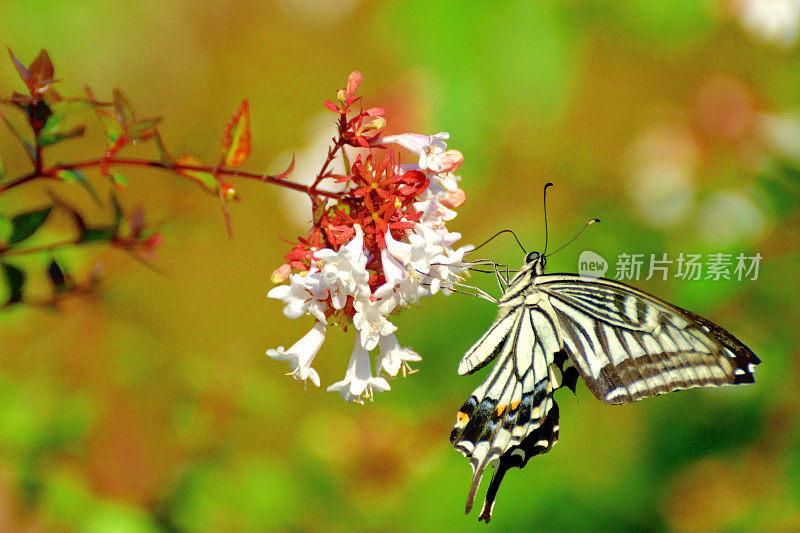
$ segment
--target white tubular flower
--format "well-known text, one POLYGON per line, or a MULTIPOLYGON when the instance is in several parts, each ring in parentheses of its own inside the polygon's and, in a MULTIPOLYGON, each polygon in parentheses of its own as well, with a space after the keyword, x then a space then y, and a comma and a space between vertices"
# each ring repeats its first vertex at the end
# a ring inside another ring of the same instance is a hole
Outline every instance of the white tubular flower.
POLYGON ((460 181, 460 177, 456 175, 451 172, 446 172, 448 173, 443 173, 434 175, 433 179, 438 182, 438 184, 448 192, 454 192, 458 187, 458 182, 460 181))
POLYGON ((373 376, 368 352, 357 337, 344 379, 335 383, 327 388, 328 392, 338 391, 343 399, 349 402, 363 403, 362 395, 373 400, 374 393, 387 391, 391 389, 385 378, 373 376))
POLYGON ((357 296, 360 292, 369 291, 367 284, 369 276, 365 268, 368 259, 363 249, 363 232, 359 225, 354 225, 355 236, 345 245, 335 252, 327 248, 314 252, 314 258, 321 262, 321 279, 323 283, 330 292, 334 309, 341 309, 345 304, 347 296, 357 296))
POLYGON ((275 349, 270 349, 266 351, 266 355, 276 360, 287 361, 290 363, 290 373, 298 382, 304 382, 309 378, 316 387, 320 387, 320 381, 318 373, 311 367, 311 363, 321 347, 325 339, 326 325, 318 321, 313 328, 287 350, 282 346, 275 349))
POLYGON ((393 286, 393 290, 400 298, 399 304, 405 306, 411 302, 416 302, 421 298, 430 294, 428 287, 423 284, 426 275, 430 269, 430 259, 431 255, 426 247, 424 240, 413 234, 409 235, 410 244, 397 241, 392 237, 391 232, 387 231, 384 236, 386 246, 382 253, 382 262, 387 285, 393 286))
POLYGON ((446 196, 446 191, 440 186, 432 184, 424 193, 419 196, 420 201, 414 203, 414 208, 418 211, 422 211, 421 222, 430 225, 434 227, 444 225, 444 222, 454 219, 458 213, 444 206, 441 202, 446 196), (434 190, 434 185, 439 191, 434 190))
POLYGON ((423 239, 428 249, 440 253, 446 247, 450 247, 461 238, 461 234, 457 232, 449 232, 443 227, 435 229, 426 225, 417 223, 415 226, 415 233, 423 239))
POLYGON ((355 315, 353 317, 353 323, 359 334, 359 340, 362 346, 368 351, 373 349, 377 346, 380 336, 387 335, 396 331, 397 327, 388 320, 388 315, 399 304, 394 294, 387 294, 386 296, 374 301, 368 298, 359 299, 354 302, 355 315))
POLYGON ((427 135, 408 133, 383 137, 379 141, 380 144, 387 144, 392 143, 397 144, 419 157, 418 165, 420 170, 436 173, 442 172, 446 169, 453 166, 452 158, 451 154, 447 154, 447 144, 443 141, 449 139, 449 135, 446 131, 433 135, 427 135))
POLYGON ((316 269, 312 269, 306 275, 292 274, 289 278, 291 284, 277 286, 269 291, 266 297, 282 300, 285 304, 283 312, 287 318, 294 319, 309 313, 321 322, 326 322, 325 312, 328 308, 328 304, 324 301, 327 297, 327 291, 323 288, 316 269))
POLYGON ((407 364, 410 362, 417 362, 422 359, 418 354, 409 348, 401 348, 394 334, 380 337, 379 346, 380 351, 376 363, 376 374, 382 370, 392 377, 395 377, 402 368, 403 377, 416 372, 407 364))
POLYGON ((447 254, 443 254, 436 257, 431 261, 432 266, 429 274, 431 279, 430 286, 431 294, 435 294, 441 288, 446 295, 452 292, 448 288, 452 282, 462 279, 462 274, 468 269, 462 264, 464 255, 475 247, 471 245, 466 245, 454 251, 450 249, 447 254))

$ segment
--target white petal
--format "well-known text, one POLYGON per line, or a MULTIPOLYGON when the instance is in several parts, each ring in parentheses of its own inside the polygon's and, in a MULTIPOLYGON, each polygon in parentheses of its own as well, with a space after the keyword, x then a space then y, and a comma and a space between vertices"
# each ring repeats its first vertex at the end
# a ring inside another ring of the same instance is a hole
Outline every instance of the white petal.
POLYGON ((407 279, 408 273, 401 262, 385 250, 381 250, 381 261, 386 282, 393 285, 407 279))
POLYGON ((322 345, 325 339, 326 327, 326 323, 317 322, 311 330, 288 349, 287 352, 299 354, 310 354, 310 360, 314 357, 322 345))
POLYGON ((380 350, 379 358, 376 362, 376 374, 381 368, 391 376, 396 376, 400 368, 401 362, 400 353, 400 346, 394 334, 390 334, 381 337, 379 342, 380 350))
POLYGON ((277 299, 283 300, 283 299, 287 298, 291 291, 290 285, 280 285, 273 288, 268 292, 267 297, 277 299))

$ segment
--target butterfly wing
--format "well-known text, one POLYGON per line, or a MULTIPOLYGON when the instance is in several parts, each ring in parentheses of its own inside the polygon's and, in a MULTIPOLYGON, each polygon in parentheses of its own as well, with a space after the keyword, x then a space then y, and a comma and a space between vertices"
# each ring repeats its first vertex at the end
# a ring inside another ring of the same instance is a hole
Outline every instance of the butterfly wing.
POLYGON ((760 362, 751 350, 721 327, 697 315, 621 283, 601 278, 590 279, 568 274, 536 276, 535 285, 547 294, 561 324, 564 344, 585 382, 598 399, 611 404, 627 403, 675 390, 701 386, 715 386, 753 382, 752 368, 760 362))
MULTIPOLYGON (((498 341, 492 334, 487 333, 465 355, 459 368, 470 358, 482 361, 489 358, 487 354, 492 354, 497 360, 486 380, 474 391, 458 412, 456 424, 451 434, 451 443, 469 459, 473 472, 466 510, 470 511, 485 468, 493 461, 501 457, 501 463, 492 482, 492 496, 483 507, 488 520, 498 487, 505 471, 512 466, 520 466, 517 459, 511 460, 509 453, 518 450, 525 457, 548 450, 555 442, 546 446, 541 445, 543 440, 551 441, 553 423, 557 426, 558 413, 552 395, 559 383, 552 379, 555 369, 551 367, 556 361, 560 349, 553 320, 545 311, 536 307, 519 306, 510 316, 512 321, 505 336, 498 341)), ((508 318, 502 315, 495 324, 508 318)))
POLYGON ((487 524, 490 520, 498 490, 506 471, 513 467, 522 469, 531 457, 548 452, 558 442, 559 426, 559 412, 557 404, 553 401, 552 405, 543 423, 535 429, 519 444, 511 447, 501 456, 490 483, 479 520, 484 520, 487 524))

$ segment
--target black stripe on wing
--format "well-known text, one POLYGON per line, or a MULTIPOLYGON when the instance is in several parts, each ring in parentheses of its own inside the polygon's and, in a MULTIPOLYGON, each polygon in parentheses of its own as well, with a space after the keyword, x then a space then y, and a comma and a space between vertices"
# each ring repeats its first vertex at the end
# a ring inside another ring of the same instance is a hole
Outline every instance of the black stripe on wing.
POLYGON ((562 324, 565 344, 586 384, 599 399, 608 403, 626 403, 680 389, 702 386, 714 386, 753 382, 752 367, 760 362, 750 349, 721 327, 695 314, 662 301, 646 293, 620 283, 605 279, 589 280, 578 276, 558 274, 536 277, 537 287, 546 292, 562 324))
POLYGON ((479 519, 488 523, 491 518, 498 490, 506 472, 512 467, 523 468, 531 457, 548 452, 558 442, 559 428, 559 409, 554 400, 547 416, 541 425, 530 433, 521 443, 508 449, 500 458, 489 486, 479 519))

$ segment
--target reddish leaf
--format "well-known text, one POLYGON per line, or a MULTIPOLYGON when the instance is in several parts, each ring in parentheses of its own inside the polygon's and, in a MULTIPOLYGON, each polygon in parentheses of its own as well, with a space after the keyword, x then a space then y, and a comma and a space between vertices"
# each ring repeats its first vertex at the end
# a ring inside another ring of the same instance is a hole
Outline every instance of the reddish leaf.
POLYGON ((7 48, 8 52, 15 67, 18 73, 26 86, 30 87, 31 83, 31 76, 29 72, 25 66, 19 61, 13 53, 9 46, 7 48))
POLYGON ((119 89, 115 88, 113 91, 113 98, 115 114, 118 121, 122 124, 127 124, 133 122, 134 118, 134 113, 132 108, 127 99, 119 89))
POLYGON ((37 87, 38 92, 42 92, 54 79, 54 68, 50 58, 46 50, 42 49, 39 54, 33 61, 28 68, 28 71, 32 81, 37 87))
POLYGON ((225 165, 230 166, 238 166, 244 163, 251 151, 251 140, 249 110, 248 101, 245 99, 231 119, 225 129, 222 139, 222 147, 226 152, 224 158, 225 165))
POLYGON ((295 155, 293 154, 291 163, 290 164, 286 170, 280 174, 276 176, 275 175, 276 179, 283 179, 289 176, 289 174, 293 171, 295 163, 295 155))
MULTIPOLYGON (((47 92, 51 84, 54 80, 54 68, 47 52, 43 49, 30 65, 27 69, 15 56, 9 47, 7 48, 11 58, 19 75, 26 85, 31 95, 38 99, 36 95, 47 92)), ((61 99, 53 91, 56 100, 61 99)))
POLYGON ((336 113, 340 113, 340 109, 336 105, 329 101, 325 101, 324 103, 325 107, 332 111, 336 113))

